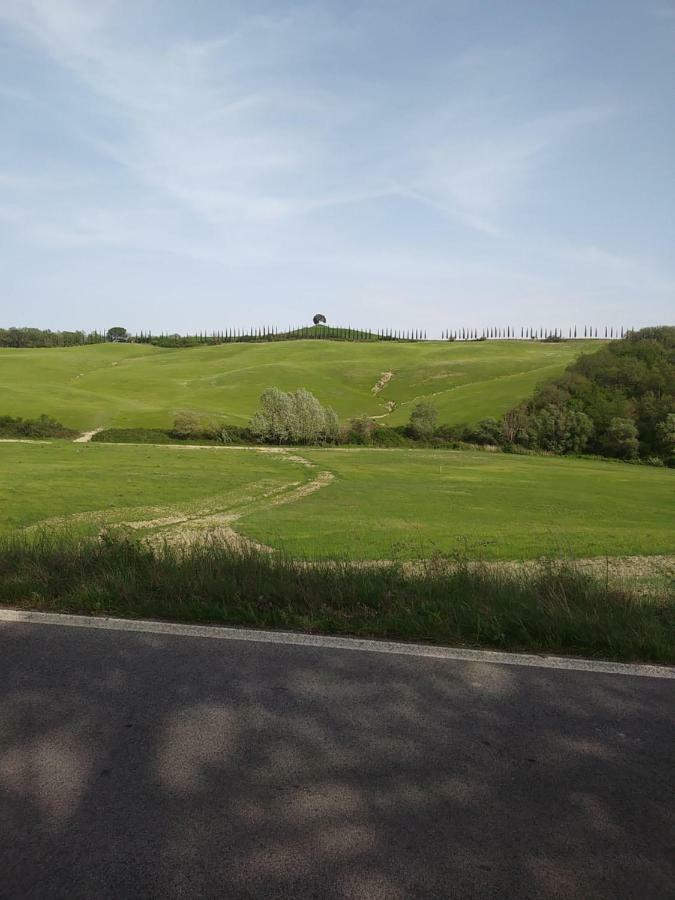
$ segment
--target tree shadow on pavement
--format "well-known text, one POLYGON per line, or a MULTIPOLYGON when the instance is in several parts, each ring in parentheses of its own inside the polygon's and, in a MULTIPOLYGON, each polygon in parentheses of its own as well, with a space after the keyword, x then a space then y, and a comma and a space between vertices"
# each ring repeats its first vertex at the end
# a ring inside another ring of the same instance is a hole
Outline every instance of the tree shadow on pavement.
POLYGON ((428 659, 338 650, 14 624, 0 628, 0 897, 180 897, 399 898, 450 897, 577 898, 666 897, 673 886, 673 822, 670 811, 672 681, 428 659))

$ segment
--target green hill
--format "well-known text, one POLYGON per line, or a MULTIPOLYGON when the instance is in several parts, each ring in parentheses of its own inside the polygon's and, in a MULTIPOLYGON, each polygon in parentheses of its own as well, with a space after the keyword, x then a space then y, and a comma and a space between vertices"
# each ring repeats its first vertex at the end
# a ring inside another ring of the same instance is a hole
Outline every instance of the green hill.
POLYGON ((430 398, 439 409, 439 421, 452 423, 469 422, 498 414, 531 394, 536 385, 559 374, 579 353, 597 348, 601 342, 579 341, 547 344, 533 341, 437 342, 402 343, 298 340, 250 344, 242 343, 174 350, 141 344, 107 344, 64 348, 0 350, 0 414, 28 417, 46 413, 75 428, 114 427, 163 427, 170 424, 176 411, 186 410, 234 424, 245 424, 255 408, 262 389, 272 385, 288 391, 305 386, 324 403, 334 407, 342 419, 364 413, 395 425, 406 421, 417 398, 430 398))

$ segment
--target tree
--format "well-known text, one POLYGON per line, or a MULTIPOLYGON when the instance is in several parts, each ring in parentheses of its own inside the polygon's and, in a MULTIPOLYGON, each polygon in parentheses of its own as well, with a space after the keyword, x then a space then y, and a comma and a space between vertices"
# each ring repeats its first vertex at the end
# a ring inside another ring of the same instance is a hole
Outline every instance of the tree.
POLYGON ((325 415, 324 438, 328 443, 335 443, 338 441, 340 434, 340 425, 338 416, 334 409, 328 407, 324 409, 325 415))
POLYGON ((531 434, 537 447, 557 453, 574 453, 579 452, 585 448, 593 432, 593 422, 585 413, 580 410, 555 404, 548 404, 536 413, 531 424, 531 434))
POLYGON ((522 406, 518 406, 508 411, 503 416, 501 422, 501 441, 508 445, 516 443, 526 443, 525 436, 528 423, 528 417, 527 410, 522 406))
POLYGON ((116 341, 114 340, 124 341, 127 339, 128 335, 127 331, 124 327, 116 326, 108 329, 106 336, 108 341, 116 341))
POLYGON ((417 439, 428 440, 433 436, 437 420, 437 410, 435 406, 428 401, 423 400, 416 404, 411 413, 409 425, 412 433, 417 439))
POLYGON ((299 389, 290 395, 291 417, 288 425, 289 437, 292 442, 303 444, 317 443, 324 434, 326 425, 325 410, 315 396, 305 389, 299 389))
POLYGON ((334 410, 323 407, 315 396, 304 388, 291 393, 286 393, 276 388, 268 388, 261 394, 259 408, 251 419, 249 427, 255 438, 262 442, 282 444, 286 443, 315 444, 327 441, 336 441, 339 435, 339 420, 334 410))
POLYGON ((658 447, 667 461, 672 460, 675 456, 675 413, 669 413, 664 420, 657 425, 655 429, 658 447))
POLYGON ((632 460, 638 456, 639 444, 638 431, 632 420, 624 418, 613 417, 604 435, 603 444, 605 450, 609 455, 632 460))
POLYGON ((265 389, 259 399, 260 406, 250 421, 250 429, 255 438, 263 442, 282 444, 288 440, 291 422, 293 414, 290 395, 274 387, 265 389))

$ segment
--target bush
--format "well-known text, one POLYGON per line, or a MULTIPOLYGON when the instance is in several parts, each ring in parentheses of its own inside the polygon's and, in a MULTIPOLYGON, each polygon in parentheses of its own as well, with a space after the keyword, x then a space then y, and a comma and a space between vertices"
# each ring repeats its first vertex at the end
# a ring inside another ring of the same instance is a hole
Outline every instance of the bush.
POLYGON ((373 436, 377 428, 376 421, 365 415, 349 419, 349 424, 345 434, 346 442, 361 445, 370 445, 373 441, 373 436))
POLYGON ((183 411, 176 414, 170 435, 182 439, 192 437, 203 431, 203 427, 200 420, 195 413, 183 411))
POLYGON ((151 444, 168 444, 172 442, 168 432, 160 429, 130 428, 128 429, 107 429, 92 436, 92 442, 101 443, 128 443, 151 444))
POLYGON ((373 446, 389 448, 406 447, 410 447, 410 440, 405 437, 401 432, 393 428, 385 427, 377 427, 372 433, 371 441, 373 446))
POLYGON ((78 432, 65 426, 56 420, 44 414, 37 419, 24 419, 20 417, 14 418, 10 416, 0 416, 0 437, 26 439, 55 438, 71 438, 76 436, 78 432))
POLYGON ((467 426, 462 436, 462 440, 475 444, 488 444, 492 445, 500 443, 501 433, 501 425, 495 418, 487 418, 480 421, 475 426, 467 426))

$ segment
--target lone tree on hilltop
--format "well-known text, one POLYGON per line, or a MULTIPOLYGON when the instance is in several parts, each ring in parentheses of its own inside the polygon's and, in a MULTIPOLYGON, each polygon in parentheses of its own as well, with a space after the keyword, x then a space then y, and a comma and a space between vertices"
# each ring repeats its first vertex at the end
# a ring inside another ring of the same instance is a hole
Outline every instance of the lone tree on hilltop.
POLYGON ((327 320, 324 314, 315 314, 313 318, 313 325, 326 324, 327 320))
POLYGON ((116 326, 108 329, 106 336, 108 341, 126 341, 128 337, 127 331, 124 327, 116 326))

